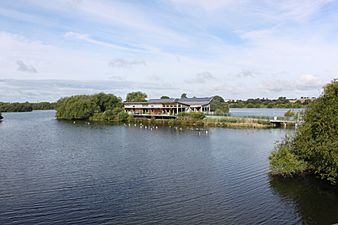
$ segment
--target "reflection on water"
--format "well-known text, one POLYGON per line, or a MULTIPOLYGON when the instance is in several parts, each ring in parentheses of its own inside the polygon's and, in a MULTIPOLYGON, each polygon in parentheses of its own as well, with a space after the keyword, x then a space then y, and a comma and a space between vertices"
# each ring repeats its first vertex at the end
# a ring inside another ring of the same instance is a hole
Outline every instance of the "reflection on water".
POLYGON ((338 186, 332 186, 311 176, 306 177, 292 178, 274 177, 270 177, 270 186, 275 193, 281 198, 283 202, 287 202, 292 208, 293 206, 300 217, 303 224, 316 224, 321 225, 338 223, 338 186))

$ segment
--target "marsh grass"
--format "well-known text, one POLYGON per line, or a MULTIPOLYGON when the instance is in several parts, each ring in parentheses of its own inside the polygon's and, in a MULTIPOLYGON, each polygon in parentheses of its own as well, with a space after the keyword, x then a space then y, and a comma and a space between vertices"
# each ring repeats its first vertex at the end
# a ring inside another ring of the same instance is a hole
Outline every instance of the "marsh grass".
POLYGON ((220 127, 227 128, 225 127, 232 128, 269 128, 273 127, 268 120, 255 119, 245 118, 227 117, 221 118, 211 118, 199 119, 189 118, 183 117, 185 118, 169 119, 153 119, 128 117, 128 122, 133 123, 139 123, 151 125, 169 126, 192 127, 220 127))

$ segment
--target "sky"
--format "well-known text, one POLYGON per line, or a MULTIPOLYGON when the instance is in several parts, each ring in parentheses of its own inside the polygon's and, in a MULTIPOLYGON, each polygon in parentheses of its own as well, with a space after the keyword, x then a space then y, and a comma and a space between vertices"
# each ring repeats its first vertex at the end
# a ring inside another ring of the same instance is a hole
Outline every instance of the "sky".
POLYGON ((226 99, 275 98, 282 96, 293 98, 319 96, 325 84, 338 77, 338 2, 333 0, 282 0, 278 1, 262 0, 138 0, 57 0, 53 1, 39 0, 17 0, 15 1, 0 1, 0 101, 55 101, 61 97, 78 94, 89 94, 101 92, 112 93, 123 98, 131 91, 142 91, 147 93, 149 98, 157 98, 163 95, 178 97, 184 92, 191 96, 201 97, 219 95, 226 99))

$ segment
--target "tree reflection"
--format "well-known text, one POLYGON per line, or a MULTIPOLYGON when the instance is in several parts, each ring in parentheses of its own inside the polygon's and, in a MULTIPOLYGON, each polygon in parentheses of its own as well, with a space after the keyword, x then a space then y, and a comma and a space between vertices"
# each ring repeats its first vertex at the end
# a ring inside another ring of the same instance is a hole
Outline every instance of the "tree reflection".
POLYGON ((321 225, 338 223, 338 186, 332 186, 312 177, 292 178, 274 177, 270 176, 270 186, 275 193, 284 201, 291 202, 294 207, 296 211, 302 219, 302 224, 317 224, 321 225))

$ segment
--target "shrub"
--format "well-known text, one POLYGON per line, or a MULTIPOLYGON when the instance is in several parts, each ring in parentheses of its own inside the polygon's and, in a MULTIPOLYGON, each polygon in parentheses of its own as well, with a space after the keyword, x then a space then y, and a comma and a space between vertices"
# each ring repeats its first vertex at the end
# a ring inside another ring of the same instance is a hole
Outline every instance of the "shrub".
POLYGON ((205 114, 202 112, 180 112, 182 113, 178 113, 177 117, 180 119, 187 119, 185 118, 192 119, 201 120, 205 118, 205 114))
MULTIPOLYGON (((329 181, 333 184, 337 183, 338 175, 338 97, 338 82, 334 82, 327 85, 324 89, 324 93, 317 99, 310 103, 305 111, 304 118, 304 123, 298 129, 294 138, 289 141, 292 148, 288 149, 290 153, 298 159, 304 160, 313 173, 320 175, 321 178, 329 181)), ((287 154, 285 155, 281 154, 272 153, 270 163, 277 171, 283 171, 283 168, 277 168, 282 165, 274 163, 278 159, 282 160, 285 156, 291 157, 287 154)), ((281 152, 286 151, 286 150, 281 150, 281 152)))
POLYGON ((129 118, 129 117, 128 113, 124 112, 119 112, 118 114, 118 118, 119 122, 127 122, 129 118))
POLYGON ((287 117, 291 117, 295 116, 295 112, 291 110, 287 110, 289 111, 285 112, 284 116, 287 117))
POLYGON ((301 159, 296 155, 292 152, 292 144, 291 139, 286 139, 281 143, 277 145, 275 149, 271 154, 269 158, 270 162, 270 173, 273 175, 291 176, 304 173, 307 169, 307 165, 305 161, 301 159))

